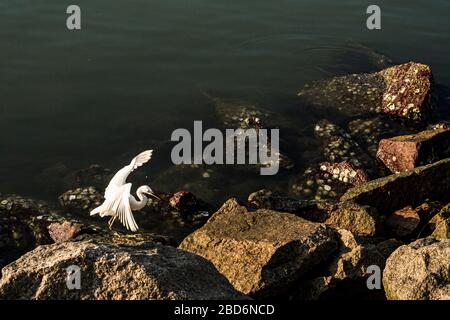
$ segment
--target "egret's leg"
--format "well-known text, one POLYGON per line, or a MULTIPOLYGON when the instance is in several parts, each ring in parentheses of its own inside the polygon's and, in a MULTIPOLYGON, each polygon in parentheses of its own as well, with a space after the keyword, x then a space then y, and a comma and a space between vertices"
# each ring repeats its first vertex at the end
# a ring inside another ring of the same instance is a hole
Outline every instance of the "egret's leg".
POLYGON ((115 214, 109 221, 108 223, 110 231, 112 228, 112 226, 117 216, 115 214))

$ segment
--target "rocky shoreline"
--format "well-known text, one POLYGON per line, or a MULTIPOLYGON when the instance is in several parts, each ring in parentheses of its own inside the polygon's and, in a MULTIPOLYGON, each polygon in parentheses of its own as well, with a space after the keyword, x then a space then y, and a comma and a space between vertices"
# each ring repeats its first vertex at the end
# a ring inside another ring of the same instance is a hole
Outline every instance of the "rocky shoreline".
MULTIPOLYGON (((298 128, 293 118, 271 113, 251 104, 236 103, 208 96, 223 126, 229 128, 279 128, 286 133, 280 140, 280 166, 290 183, 284 188, 255 190, 245 199, 230 198, 219 208, 198 198, 189 186, 169 192, 158 192, 163 201, 150 200, 138 218, 144 231, 158 223, 158 232, 129 233, 109 230, 88 217, 88 211, 104 201, 100 190, 111 175, 111 171, 95 165, 69 176, 71 188, 60 196, 58 205, 12 195, 0 195, 0 299, 279 299, 302 300, 333 299, 450 299, 450 130, 447 119, 436 119, 448 105, 438 101, 430 66, 409 62, 372 73, 343 76, 308 84, 299 93, 296 113, 303 114, 310 108, 345 115, 345 121, 323 117, 307 128, 298 128), (80 266, 83 284, 81 290, 68 290, 66 283, 66 268, 72 265, 80 266), (299 168, 295 149, 315 149, 306 166, 299 168), (369 288, 367 283, 377 269, 382 273, 380 288, 369 288)), ((164 182, 184 171, 193 174, 189 183, 204 186, 206 180, 221 180, 221 174, 203 166, 180 166, 164 173, 164 182)), ((243 174, 255 173, 255 166, 246 166, 243 174)))

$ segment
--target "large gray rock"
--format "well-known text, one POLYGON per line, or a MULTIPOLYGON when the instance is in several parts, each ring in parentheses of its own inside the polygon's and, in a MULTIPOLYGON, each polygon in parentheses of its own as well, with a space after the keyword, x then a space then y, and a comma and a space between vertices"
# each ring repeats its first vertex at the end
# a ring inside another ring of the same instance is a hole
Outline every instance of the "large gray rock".
POLYGON ((119 246, 97 243, 89 241, 67 242, 41 246, 23 256, 3 269, 0 284, 0 299, 140 299, 235 299, 246 298, 241 294, 237 293, 223 276, 206 260, 190 253, 172 247, 151 243, 144 243, 134 246, 119 246), (67 284, 67 268, 73 265, 79 266, 81 275, 81 290, 69 290, 67 284))
POLYGON ((440 241, 430 237, 418 240, 408 245, 403 245, 393 252, 386 262, 386 267, 383 273, 383 282, 387 298, 393 300, 450 300, 450 240, 444 240, 440 241))
POLYGON ((226 276, 233 286, 241 292, 257 297, 275 296, 283 291, 291 284, 307 272, 327 260, 337 248, 337 236, 334 230, 323 224, 310 222, 292 214, 263 209, 250 212, 244 207, 239 205, 234 199, 230 199, 216 212, 204 226, 190 235, 181 243, 180 248, 197 254, 211 261, 222 274, 226 276))

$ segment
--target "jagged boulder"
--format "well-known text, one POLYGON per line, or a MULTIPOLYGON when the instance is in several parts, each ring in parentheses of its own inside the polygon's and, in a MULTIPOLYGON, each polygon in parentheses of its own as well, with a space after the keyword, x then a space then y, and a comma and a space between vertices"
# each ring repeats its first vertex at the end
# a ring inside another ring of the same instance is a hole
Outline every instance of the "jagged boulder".
POLYGON ((386 258, 376 245, 372 244, 361 244, 349 230, 338 229, 339 237, 339 249, 338 253, 332 261, 320 272, 322 275, 305 281, 302 285, 298 293, 300 299, 307 300, 314 300, 326 297, 327 295, 338 294, 342 294, 349 295, 349 293, 338 289, 340 285, 345 284, 349 287, 358 292, 362 286, 368 292, 365 282, 370 273, 367 269, 371 266, 377 266, 382 270, 384 267, 386 258))
POLYGON ((277 295, 307 272, 327 260, 337 248, 337 237, 335 231, 323 224, 310 222, 294 215, 270 210, 260 209, 252 212, 241 206, 234 199, 230 199, 214 214, 204 226, 190 235, 180 244, 180 248, 197 254, 211 261, 221 273, 225 275, 231 283, 237 290, 255 297, 267 297, 277 295))
POLYGON ((450 157, 434 163, 416 168, 410 171, 392 175, 367 182, 357 187, 350 189, 341 197, 341 201, 346 201, 350 200, 363 205, 368 205, 376 208, 380 214, 388 215, 396 210, 401 209, 407 206, 417 206, 423 203, 428 199, 446 202, 450 201, 450 157))
POLYGON ((450 156, 450 129, 446 128, 441 129, 427 130, 414 134, 395 137, 381 140, 379 146, 377 153, 377 158, 394 173, 411 170, 418 166, 428 164, 433 162, 450 156))
POLYGON ((41 246, 23 256, 3 269, 0 284, 0 299, 98 299, 105 300, 128 299, 241 299, 246 297, 235 291, 226 279, 205 259, 187 252, 172 247, 151 243, 145 243, 133 246, 119 246, 108 244, 96 243, 89 241, 69 242, 41 246), (77 290, 67 285, 68 271, 69 266, 78 266, 80 273, 80 286, 77 290))

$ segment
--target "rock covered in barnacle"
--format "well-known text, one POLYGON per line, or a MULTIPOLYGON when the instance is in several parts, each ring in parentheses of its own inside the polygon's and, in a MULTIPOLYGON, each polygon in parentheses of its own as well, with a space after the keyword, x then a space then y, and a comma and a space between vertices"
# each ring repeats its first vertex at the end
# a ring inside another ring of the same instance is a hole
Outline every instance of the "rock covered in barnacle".
POLYGON ((71 210, 80 211, 86 212, 91 210, 98 206, 102 203, 104 199, 102 195, 99 190, 94 187, 87 187, 85 188, 78 188, 73 190, 69 190, 62 194, 59 198, 60 203, 63 208, 67 210, 71 210))
POLYGON ((431 68, 427 65, 411 62, 394 66, 380 71, 379 75, 383 78, 385 85, 381 107, 382 112, 394 116, 418 122, 425 122, 431 114, 432 110, 432 100, 433 78, 431 68))
POLYGON ((335 163, 336 162, 348 161, 352 165, 357 168, 364 168, 368 173, 373 174, 374 169, 376 166, 372 158, 362 150, 358 143, 354 141, 350 134, 336 124, 324 119, 318 122, 315 126, 315 134, 322 143, 322 152, 324 157, 327 161, 335 163))
POLYGON ((338 163, 322 162, 324 163, 319 164, 320 170, 330 174, 332 179, 341 181, 342 182, 348 184, 352 186, 357 186, 365 182, 369 181, 369 178, 367 174, 364 170, 356 168, 351 162, 346 160, 338 163))
POLYGON ((443 128, 441 129, 428 130, 413 134, 394 137, 380 140, 379 147, 377 153, 377 158, 388 168, 394 173, 410 170, 418 166, 428 164, 433 162, 450 156, 450 129, 443 128))
POLYGON ((308 85, 298 93, 301 105, 308 105, 322 110, 337 109, 340 113, 351 116, 356 116, 371 113, 383 113, 416 123, 424 123, 430 117, 433 103, 432 95, 433 85, 433 79, 430 67, 419 63, 411 62, 393 66, 375 73, 353 74, 321 81, 308 85))
MULTIPOLYGON (((348 178, 350 175, 350 170, 348 175, 343 172, 335 173, 328 173, 324 165, 319 165, 308 167, 303 174, 297 176, 292 179, 290 185, 290 190, 295 196, 299 196, 305 199, 313 199, 317 200, 326 199, 337 199, 344 194, 347 190, 353 186, 348 178)), ((335 168, 335 172, 337 172, 335 168)))
MULTIPOLYGON (((215 106, 218 117, 221 122, 224 129, 255 129, 257 133, 261 129, 274 129, 282 127, 287 127, 292 128, 293 124, 281 116, 248 103, 232 102, 217 98, 208 96, 215 106)), ((278 166, 282 169, 289 170, 294 167, 294 163, 284 150, 289 145, 280 135, 280 150, 278 150, 278 166)), ((270 134, 268 132, 267 150, 271 150, 270 134)), ((272 162, 258 165, 265 167, 274 165, 272 162)))
POLYGON ((348 123, 348 131, 352 138, 373 158, 375 158, 378 148, 379 141, 384 138, 388 138, 400 134, 410 133, 410 131, 391 119, 385 115, 378 115, 370 118, 361 118, 353 120, 348 123))

